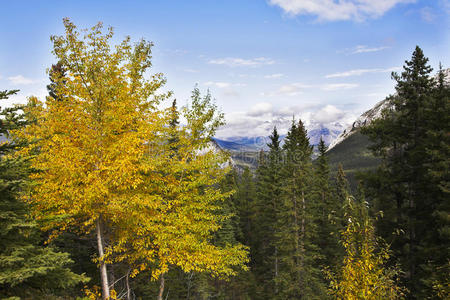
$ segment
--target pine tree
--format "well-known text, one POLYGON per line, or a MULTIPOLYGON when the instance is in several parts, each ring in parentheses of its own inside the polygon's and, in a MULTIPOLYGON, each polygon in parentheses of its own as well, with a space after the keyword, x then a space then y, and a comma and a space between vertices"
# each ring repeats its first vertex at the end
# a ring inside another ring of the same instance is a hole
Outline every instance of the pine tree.
MULTIPOLYGON (((338 193, 333 193, 333 189, 330 183, 330 170, 326 153, 327 147, 321 137, 318 147, 319 155, 315 161, 314 170, 315 170, 314 179, 314 185, 313 199, 317 206, 317 225, 318 231, 317 238, 317 242, 322 258, 320 263, 322 267, 329 267, 333 268, 338 267, 342 260, 343 250, 339 242, 339 238, 342 227, 342 216, 341 214, 342 200, 335 196, 338 193)), ((342 169, 342 165, 338 170, 339 177, 342 185, 344 175, 342 169)))
POLYGON ((51 69, 49 71, 48 70, 50 83, 51 84, 47 85, 47 90, 49 94, 49 96, 56 100, 62 101, 64 98, 63 90, 64 88, 66 73, 66 69, 63 65, 61 61, 57 63, 52 65, 51 69))
POLYGON ((279 275, 276 280, 278 290, 277 297, 285 299, 319 299, 325 295, 325 288, 321 279, 321 272, 318 265, 319 252, 317 246, 317 229, 316 225, 317 213, 317 206, 312 197, 312 177, 313 173, 311 155, 312 157, 312 147, 309 143, 306 130, 301 120, 296 124, 294 120, 285 139, 283 149, 285 158, 282 167, 282 200, 277 209, 277 220, 276 245, 279 251, 279 275))
MULTIPOLYGON (((10 107, 0 111, 0 135, 9 139, 4 142, 0 143, 0 270, 0 297, 10 297, 14 296, 27 297, 39 297, 43 298, 52 294, 63 294, 65 290, 83 282, 87 282, 89 278, 74 273, 67 267, 73 263, 68 253, 61 253, 49 246, 45 247, 39 244, 41 239, 38 227, 34 220, 30 219, 28 206, 20 200, 20 195, 28 189, 30 184, 27 178, 31 171, 27 159, 13 154, 24 145, 23 141, 11 138, 10 132, 26 125, 27 121, 25 116, 19 113, 21 106, 10 107)), ((18 91, 0 91, 0 99, 6 99, 18 91)))
POLYGON ((256 188, 257 196, 255 206, 255 242, 253 248, 251 248, 251 263, 250 267, 255 275, 255 279, 258 285, 258 289, 255 293, 255 299, 270 299, 276 296, 277 289, 275 282, 279 272, 279 265, 277 249, 275 243, 277 208, 281 200, 281 173, 282 151, 280 144, 280 138, 275 127, 270 137, 270 143, 268 143, 269 153, 266 155, 261 151, 257 174, 256 188))
MULTIPOLYGON (((238 216, 239 214, 239 232, 241 233, 238 239, 241 243, 249 247, 250 247, 250 254, 253 254, 252 248, 255 246, 256 234, 256 227, 255 222, 257 217, 256 214, 256 203, 257 199, 256 192, 255 179, 252 173, 248 167, 245 167, 242 173, 239 177, 235 200, 238 216)), ((254 273, 250 270, 242 273, 235 279, 241 281, 240 287, 241 291, 241 299, 249 299, 255 292, 257 283, 254 278, 254 273)))
POLYGON ((450 243, 450 201, 448 201, 450 190, 450 173, 449 169, 450 161, 450 137, 448 133, 450 132, 450 87, 445 84, 446 79, 441 65, 438 75, 437 85, 433 91, 431 102, 427 106, 425 112, 426 117, 429 123, 426 134, 426 153, 430 158, 426 164, 427 170, 426 178, 429 182, 427 187, 433 198, 433 207, 430 212, 434 220, 435 227, 434 230, 427 231, 423 239, 423 243, 420 247, 420 255, 427 258, 427 262, 421 265, 424 270, 423 280, 424 285, 433 289, 438 296, 442 299, 450 298, 450 262, 448 259, 448 246, 450 243))
POLYGON ((253 224, 255 216, 254 208, 255 210, 256 192, 254 179, 252 173, 248 167, 245 167, 242 173, 238 182, 237 188, 236 201, 236 206, 238 210, 240 226, 240 229, 242 233, 240 240, 242 243, 250 247, 253 245, 254 238, 253 235, 253 224))
POLYGON ((362 131, 375 143, 372 147, 374 153, 382 157, 383 161, 378 171, 368 177, 369 194, 378 207, 385 211, 385 217, 379 221, 380 232, 392 246, 395 254, 405 271, 405 282, 411 293, 410 298, 423 298, 433 293, 432 283, 427 280, 436 272, 436 265, 442 265, 444 257, 438 258, 439 263, 433 259, 437 249, 446 252, 440 231, 442 224, 438 216, 440 211, 448 215, 444 206, 448 198, 448 170, 448 133, 448 107, 448 92, 446 97, 443 82, 439 92, 434 79, 429 76, 432 70, 420 47, 416 47, 410 61, 406 61, 401 74, 392 73, 397 84, 396 88, 397 94, 389 98, 392 107, 383 112, 383 116, 362 131))

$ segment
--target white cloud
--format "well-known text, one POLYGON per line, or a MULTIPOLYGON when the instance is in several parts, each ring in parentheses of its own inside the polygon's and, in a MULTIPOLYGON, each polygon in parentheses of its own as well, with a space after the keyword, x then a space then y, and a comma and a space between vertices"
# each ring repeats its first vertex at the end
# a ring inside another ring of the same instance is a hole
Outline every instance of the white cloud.
POLYGON ((273 79, 280 78, 284 76, 284 74, 278 73, 275 74, 265 75, 264 78, 269 79, 273 79))
POLYGON ((348 83, 337 83, 333 84, 326 84, 321 86, 321 89, 326 91, 330 91, 343 90, 351 89, 355 88, 359 86, 358 84, 348 83))
POLYGON ((326 105, 326 106, 317 111, 313 113, 311 119, 319 123, 329 123, 340 119, 346 114, 341 110, 332 105, 326 105))
POLYGON ((231 85, 230 83, 226 82, 219 82, 207 81, 209 82, 205 82, 204 85, 209 86, 214 86, 219 88, 223 88, 230 87, 231 85))
POLYGON ((369 47, 365 45, 359 45, 352 49, 351 48, 350 54, 368 53, 372 52, 376 52, 384 50, 389 48, 391 48, 386 46, 374 47, 369 47))
POLYGON ((277 90, 269 92, 261 92, 261 96, 267 97, 284 96, 292 97, 297 96, 303 94, 305 89, 313 89, 311 88, 320 89, 326 91, 330 91, 343 90, 352 89, 357 87, 360 85, 353 83, 343 83, 323 84, 319 84, 311 85, 300 83, 292 83, 283 85, 277 90))
POLYGON ((249 116, 259 116, 270 113, 273 111, 273 107, 271 103, 265 102, 260 102, 262 103, 258 103, 252 107, 248 113, 249 116))
POLYGON ((362 21, 367 19, 380 17, 399 3, 408 3, 415 2, 415 0, 341 0, 337 1, 333 0, 269 0, 269 4, 281 7, 285 13, 292 15, 311 15, 316 16, 319 21, 330 21, 349 20, 362 21))
POLYGON ((204 85, 209 86, 213 86, 219 88, 240 87, 243 87, 247 85, 243 83, 235 83, 225 82, 207 81, 209 82, 205 82, 204 85))
POLYGON ((238 98, 240 97, 240 93, 238 91, 231 89, 225 89, 227 90, 223 91, 222 95, 228 98, 238 98))
POLYGON ((198 70, 189 68, 186 68, 182 70, 185 72, 190 73, 198 73, 198 70))
POLYGON ((14 76, 8 77, 8 80, 12 83, 10 84, 17 85, 27 85, 31 84, 36 83, 36 81, 25 77, 21 75, 16 75, 18 76, 14 76))
POLYGON ((271 65, 275 63, 275 61, 269 58, 264 57, 260 57, 251 59, 236 58, 229 57, 225 58, 212 59, 208 61, 209 64, 224 65, 232 67, 246 66, 253 67, 265 65, 271 65))
POLYGON ((441 6, 443 10, 444 10, 446 14, 450 14, 450 0, 440 0, 439 2, 440 8, 441 6))
POLYGON ((362 69, 356 69, 343 72, 335 73, 326 75, 325 78, 338 78, 354 76, 360 76, 364 74, 371 73, 381 73, 397 71, 401 68, 398 67, 391 67, 393 68, 382 69, 382 68, 362 69))
POLYGON ((436 15, 430 7, 423 7, 420 11, 420 15, 422 20, 428 23, 430 23, 434 22, 437 16, 436 15))
POLYGON ((285 106, 278 108, 267 102, 260 102, 251 107, 248 111, 239 111, 226 114, 226 125, 218 130, 217 137, 221 138, 242 137, 254 137, 263 136, 267 137, 275 125, 280 134, 286 134, 291 125, 293 116, 296 120, 301 119, 308 130, 319 127, 324 126, 328 128, 345 128, 355 117, 352 113, 341 110, 332 105, 321 106, 316 104, 309 103, 305 103, 295 106, 285 106))
POLYGON ((292 83, 290 84, 282 85, 277 91, 271 92, 265 92, 260 95, 265 96, 272 97, 275 96, 296 96, 302 94, 304 89, 312 87, 312 86, 300 83, 292 83))
POLYGON ((44 100, 47 95, 48 97, 48 91, 44 88, 40 88, 36 90, 30 90, 26 91, 22 90, 20 91, 16 94, 11 96, 6 100, 1 101, 0 106, 5 107, 10 107, 14 105, 15 104, 26 104, 28 101, 28 97, 31 96, 36 96, 39 100, 44 100))

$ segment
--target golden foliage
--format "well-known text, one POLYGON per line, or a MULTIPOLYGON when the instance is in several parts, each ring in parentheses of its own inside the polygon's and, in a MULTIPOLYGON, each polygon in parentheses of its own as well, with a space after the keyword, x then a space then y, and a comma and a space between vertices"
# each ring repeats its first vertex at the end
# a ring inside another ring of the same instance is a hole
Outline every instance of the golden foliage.
POLYGON ((404 290, 397 285, 396 279, 398 272, 396 268, 387 268, 385 265, 390 256, 387 247, 382 245, 382 241, 375 236, 375 229, 368 214, 366 203, 357 203, 355 199, 351 196, 347 196, 346 210, 347 226, 341 233, 342 243, 346 251, 346 254, 338 276, 335 276, 328 271, 328 276, 331 280, 330 289, 330 294, 334 295, 337 299, 355 300, 360 299, 378 300, 385 299, 403 299, 404 295, 404 290))
POLYGON ((34 97, 30 98, 26 113, 35 123, 15 135, 33 141, 21 154, 30 156, 33 167, 38 171, 31 176, 36 185, 27 199, 32 205, 35 217, 40 220, 45 230, 53 230, 54 236, 70 228, 78 229, 82 233, 91 232, 99 218, 108 229, 110 242, 105 255, 100 259, 109 264, 115 260, 128 262, 136 268, 133 274, 150 267, 154 278, 167 271, 169 265, 177 265, 185 271, 208 271, 216 274, 231 275, 247 261, 247 250, 241 244, 218 248, 211 243, 212 234, 219 229, 220 218, 216 208, 231 194, 222 192, 216 187, 228 170, 226 166, 227 157, 208 148, 208 144, 217 127, 223 123, 223 117, 212 103, 209 94, 202 98, 198 90, 194 90, 191 107, 184 108, 183 113, 188 125, 169 127, 171 109, 161 109, 164 100, 170 97, 171 93, 157 93, 166 81, 161 73, 149 75, 147 71, 151 66, 151 44, 143 40, 132 46, 128 37, 115 47, 110 46, 113 35, 111 27, 104 35, 100 23, 89 30, 84 30, 82 39, 72 22, 65 18, 65 36, 52 36, 55 55, 67 71, 66 75, 57 77, 57 99, 49 97, 43 102, 34 97), (176 155, 168 140, 175 132, 177 136, 176 155))

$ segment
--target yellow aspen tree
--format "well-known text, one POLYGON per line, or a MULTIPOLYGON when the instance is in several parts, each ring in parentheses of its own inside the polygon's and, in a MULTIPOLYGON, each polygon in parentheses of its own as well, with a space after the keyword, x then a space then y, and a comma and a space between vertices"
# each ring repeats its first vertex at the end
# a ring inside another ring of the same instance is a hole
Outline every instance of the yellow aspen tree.
POLYGON ((347 194, 344 208, 346 212, 345 215, 347 226, 341 231, 341 241, 345 249, 345 255, 342 267, 341 267, 337 276, 333 275, 329 271, 328 276, 331 281, 330 290, 330 294, 334 295, 337 299, 364 300, 404 299, 404 289, 398 286, 396 278, 398 278, 399 272, 396 267, 387 268, 386 263, 389 259, 390 255, 387 246, 383 245, 382 241, 376 236, 372 218, 368 214, 368 209, 364 200, 358 202, 354 197, 347 194))
MULTIPOLYGON (((164 143, 158 146, 166 149, 160 153, 160 165, 156 166, 157 175, 149 177, 145 185, 154 198, 148 198, 148 202, 135 202, 140 205, 138 209, 129 206, 125 208, 131 217, 125 224, 118 227, 123 231, 118 234, 119 242, 111 252, 119 254, 118 259, 128 260, 135 268, 134 276, 139 270, 150 269, 153 279, 161 278, 160 300, 164 286, 164 275, 171 266, 176 266, 187 272, 204 272, 225 277, 236 274, 237 269, 246 269, 244 263, 248 261, 247 248, 240 244, 220 247, 213 244, 213 235, 220 227, 221 220, 231 216, 219 216, 220 203, 231 195, 231 191, 224 194, 218 186, 230 169, 227 155, 223 152, 215 150, 211 143, 211 139, 217 127, 223 123, 223 115, 218 113, 209 93, 202 98, 199 91, 196 87, 192 94, 190 105, 182 109, 182 115, 188 124, 166 127, 166 140, 172 139, 172 143, 164 143), (174 128, 177 133, 174 139, 174 128)), ((153 148, 158 145, 149 145, 153 148)), ((139 197, 145 198, 145 194, 139 197)))
POLYGON ((170 110, 161 109, 162 102, 171 94, 158 92, 165 82, 162 74, 148 74, 151 66, 151 44, 143 40, 133 45, 128 37, 114 47, 110 44, 114 34, 110 27, 104 35, 101 23, 80 33, 72 22, 64 18, 65 36, 51 36, 54 44, 53 53, 66 70, 65 74, 56 78, 56 98, 49 97, 43 102, 34 97, 30 98, 27 113, 34 123, 16 134, 31 140, 32 144, 25 150, 37 172, 32 175, 35 187, 27 198, 32 205, 35 217, 43 224, 43 230, 52 230, 54 236, 68 229, 77 230, 81 233, 95 232, 97 237, 98 259, 101 277, 103 299, 111 298, 106 266, 114 260, 126 261, 135 268, 134 274, 146 268, 152 268, 152 277, 157 278, 168 270, 169 265, 178 265, 184 270, 210 271, 216 274, 233 274, 234 267, 242 267, 247 258, 247 253, 243 246, 236 245, 223 248, 213 247, 210 235, 219 228, 220 219, 215 213, 218 203, 226 197, 215 185, 227 170, 224 166, 225 157, 210 150, 207 145, 216 128, 222 123, 222 116, 216 117, 216 107, 210 104, 209 98, 193 100, 192 108, 185 108, 186 126, 176 126, 178 154, 174 156, 167 140, 174 135, 174 129, 170 125, 170 110))

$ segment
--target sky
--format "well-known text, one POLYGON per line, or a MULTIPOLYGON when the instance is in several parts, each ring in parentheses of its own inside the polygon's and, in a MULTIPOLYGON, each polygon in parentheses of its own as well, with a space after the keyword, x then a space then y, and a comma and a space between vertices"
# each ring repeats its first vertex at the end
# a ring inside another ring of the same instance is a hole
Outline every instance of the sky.
POLYGON ((2 14, 0 18, 0 90, 19 89, 20 93, 1 106, 25 102, 28 96, 45 97, 48 80, 47 69, 56 61, 52 54, 51 35, 61 35, 64 31, 62 19, 68 17, 79 29, 90 27, 100 21, 114 28, 116 42, 128 35, 135 41, 143 38, 154 43, 152 73, 162 72, 167 80, 166 89, 172 90, 177 101, 183 106, 189 98, 192 90, 197 84, 203 93, 209 89, 217 104, 225 114, 227 123, 216 135, 221 138, 268 135, 274 124, 284 134, 293 118, 300 118, 309 126, 347 126, 362 113, 396 90, 390 75, 392 71, 400 71, 405 60, 409 59, 416 45, 421 47, 435 70, 441 62, 445 68, 450 67, 450 0, 227 0, 220 1, 210 0, 90 1, 20 1, 0 0, 2 14))

